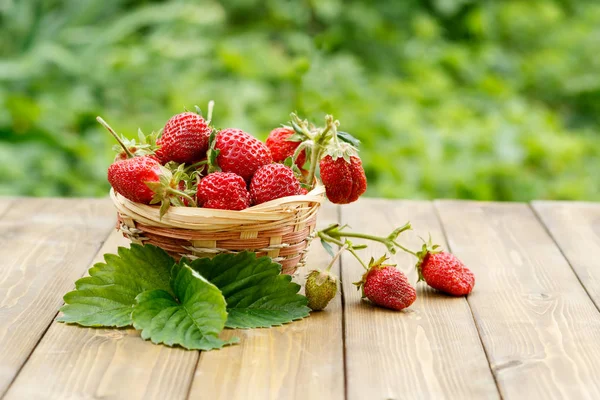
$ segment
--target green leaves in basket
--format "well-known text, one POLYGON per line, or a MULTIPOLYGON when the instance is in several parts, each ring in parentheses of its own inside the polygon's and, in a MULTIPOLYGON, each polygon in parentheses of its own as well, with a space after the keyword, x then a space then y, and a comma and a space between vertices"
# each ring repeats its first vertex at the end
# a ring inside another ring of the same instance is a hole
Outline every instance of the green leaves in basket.
MULTIPOLYGON (((192 268, 220 289, 227 303, 227 310, 229 314, 226 324, 227 328, 252 328, 278 326, 308 316, 310 310, 307 306, 307 300, 305 296, 298 294, 301 285, 291 282, 292 277, 288 275, 281 275, 281 266, 268 257, 257 257, 253 252, 244 252, 237 254, 222 254, 211 259, 205 258, 197 259, 189 264, 192 268)), ((190 263, 186 259, 181 263, 190 263)))
POLYGON ((60 309, 64 314, 57 319, 61 322, 74 323, 85 326, 121 327, 132 325, 131 313, 136 301, 136 296, 145 291, 157 289, 172 293, 169 283, 170 277, 170 270, 175 262, 163 249, 150 245, 143 246, 132 243, 131 248, 118 247, 118 255, 110 254, 104 255, 105 262, 95 264, 89 271, 89 276, 77 280, 75 284, 76 290, 67 293, 64 297, 65 305, 60 309))
POLYGON ((185 264, 181 263, 173 266, 170 283, 173 293, 163 290, 154 290, 146 291, 137 296, 137 304, 134 308, 132 315, 134 327, 140 330, 142 338, 149 339, 155 343, 163 343, 170 346, 179 345, 188 349, 205 350, 220 348, 225 345, 238 342, 239 338, 234 338, 229 341, 222 341, 218 336, 223 329, 227 320, 226 303, 221 291, 215 286, 185 264))

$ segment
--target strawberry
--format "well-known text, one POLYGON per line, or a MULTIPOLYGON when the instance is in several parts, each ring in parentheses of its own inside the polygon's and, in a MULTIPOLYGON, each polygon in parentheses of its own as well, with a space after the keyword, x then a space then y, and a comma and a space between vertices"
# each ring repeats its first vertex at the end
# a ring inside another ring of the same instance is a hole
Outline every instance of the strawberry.
POLYGON ((163 129, 162 137, 156 142, 160 146, 159 157, 164 162, 173 161, 180 163, 192 163, 205 157, 208 146, 211 129, 203 117, 193 112, 185 112, 174 116, 168 121, 163 129))
POLYGON ((213 143, 211 143, 211 151, 215 152, 212 156, 208 155, 211 162, 216 158, 216 162, 223 172, 231 172, 240 176, 248 183, 254 174, 261 166, 272 163, 272 157, 268 147, 257 139, 242 130, 229 128, 222 130, 217 133, 213 143))
POLYGON ((419 281, 424 281, 433 288, 453 296, 461 296, 470 294, 475 284, 475 279, 474 275, 457 257, 450 253, 439 250, 439 245, 432 245, 431 238, 428 243, 424 244, 421 251, 417 253, 419 260, 416 265, 419 275, 419 281))
POLYGON ((294 174, 291 168, 281 164, 269 164, 261 167, 257 170, 252 179, 250 185, 250 192, 253 204, 260 204, 265 202, 283 197, 303 194, 300 183, 294 174))
MULTIPOLYGON (((282 128, 277 128, 271 131, 266 141, 266 145, 270 150, 274 161, 281 163, 285 161, 288 157, 292 157, 301 142, 299 141, 293 141, 287 140, 295 133, 293 129, 289 127, 280 127, 282 128)), ((304 166, 306 159, 306 153, 303 149, 299 154, 294 163, 300 168, 304 166)))
POLYGON ((305 287, 305 293, 308 300, 308 307, 315 311, 323 310, 328 304, 337 294, 337 277, 330 273, 330 271, 312 270, 307 277, 305 287))
POLYGON ((201 180, 198 186, 197 193, 197 198, 200 206, 207 208, 233 210, 241 210, 250 206, 250 195, 246 187, 246 184, 243 178, 231 172, 215 172, 208 175, 201 180))
POLYGON ((398 269, 393 265, 384 264, 388 257, 384 256, 378 260, 371 259, 368 269, 363 276, 361 281, 355 283, 360 289, 362 286, 362 297, 367 298, 376 305, 396 310, 401 310, 410 306, 416 300, 416 291, 410 284, 405 274, 398 269))
POLYGON ((186 177, 182 168, 174 173, 149 156, 141 156, 117 161, 110 165, 108 172, 108 180, 114 190, 131 201, 144 204, 154 204, 161 203, 160 212, 161 217, 165 214, 171 204, 179 206, 183 205, 181 199, 187 199, 192 207, 197 204, 186 192, 178 190, 179 182, 186 177))
POLYGON ((362 165, 362 162, 358 156, 350 156, 348 160, 342 156, 335 158, 328 154, 320 160, 320 169, 321 179, 325 187, 327 198, 332 202, 336 204, 346 204, 356 201, 366 190, 367 185, 366 178, 362 165))
POLYGON ((155 195, 154 191, 147 186, 145 182, 159 182, 162 173, 161 166, 156 160, 142 156, 117 161, 110 165, 108 172, 108 180, 114 190, 128 199, 134 202, 145 204, 150 204, 155 195))

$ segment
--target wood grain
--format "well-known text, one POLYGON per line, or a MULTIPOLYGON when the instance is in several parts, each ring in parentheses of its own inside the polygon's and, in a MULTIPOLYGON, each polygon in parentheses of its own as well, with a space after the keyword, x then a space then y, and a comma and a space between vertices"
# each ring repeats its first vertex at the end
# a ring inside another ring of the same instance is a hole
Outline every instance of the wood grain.
POLYGON ((534 201, 532 206, 567 259, 590 296, 598 309, 600 309, 600 203, 534 201))
POLYGON ((506 399, 600 399, 600 315, 559 250, 528 206, 520 204, 442 201, 436 203, 452 251, 472 269, 476 276, 476 287, 468 299, 502 395, 506 399))
MULTIPOLYGON (((133 329, 108 329, 86 328, 54 322, 7 393, 6 399, 62 399, 66 398, 139 399, 182 399, 186 397, 198 356, 198 352, 156 345, 141 339, 138 332, 133 329)), ((129 242, 119 233, 114 231, 99 252, 91 264, 101 261, 104 253, 116 253, 117 246, 129 247, 129 242)))
POLYGON ((9 210, 11 205, 15 203, 17 200, 12 198, 0 197, 0 219, 3 217, 5 213, 9 210))
MULTIPOLYGON (((346 343, 347 399, 460 399, 499 398, 498 393, 468 305, 464 297, 458 298, 447 297, 428 289, 422 282, 417 285, 417 301, 410 307, 400 312, 375 307, 360 299, 360 294, 352 283, 359 280, 364 271, 358 262, 347 253, 342 259, 346 343)), ((432 204, 428 202, 394 201, 365 199, 342 208, 342 223, 350 225, 354 231, 386 236, 395 228, 410 220, 416 231, 404 233, 399 240, 410 248, 418 249, 422 243, 417 235, 426 237, 429 231, 436 241, 444 246, 443 235, 432 204)), ((404 253, 399 253, 390 260, 406 273, 412 285, 416 283, 415 257, 404 253)), ((384 246, 371 242, 368 249, 361 251, 362 258, 379 257, 387 251, 384 246)))
POLYGON ((93 256, 114 226, 114 212, 108 200, 74 199, 17 199, 12 201, 0 220, 0 258, 3 264, 0 270, 0 341, 2 348, 0 355, 0 395, 4 393, 48 327, 62 303, 62 295, 71 288, 74 280, 82 275, 93 256))
MULTIPOLYGON (((191 399, 199 398, 231 400, 240 399, 306 399, 317 400, 322 399, 335 400, 344 398, 342 316, 340 295, 323 311, 314 313, 308 318, 277 328, 250 330, 232 330, 227 332, 228 337, 237 335, 241 340, 239 345, 228 347, 218 351, 205 352, 201 354, 190 394, 191 399)), ((301 272, 299 281, 304 280, 307 270, 326 266, 330 259, 316 239, 311 246, 306 271, 301 272)), ((319 213, 318 226, 323 227, 331 223, 337 222, 337 208, 328 204, 319 213)))

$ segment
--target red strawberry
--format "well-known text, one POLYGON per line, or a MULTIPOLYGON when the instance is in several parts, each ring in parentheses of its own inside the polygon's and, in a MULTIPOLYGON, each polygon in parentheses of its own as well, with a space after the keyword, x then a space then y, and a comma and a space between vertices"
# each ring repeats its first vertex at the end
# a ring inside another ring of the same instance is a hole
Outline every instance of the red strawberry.
POLYGON ((360 158, 356 156, 350 156, 350 163, 342 157, 334 158, 330 155, 326 155, 320 162, 320 169, 321 179, 325 187, 327 198, 332 202, 336 204, 346 204, 356 201, 366 190, 367 184, 365 175, 360 158))
POLYGON ((154 204, 161 203, 160 212, 161 217, 165 214, 171 204, 176 205, 182 205, 182 199, 186 199, 191 206, 196 206, 195 200, 183 191, 178 190, 179 183, 186 175, 181 167, 174 174, 150 156, 142 156, 114 162, 108 169, 108 179, 114 190, 133 202, 145 204, 154 204))
POLYGON ((161 164, 163 164, 163 165, 170 161, 166 155, 165 154, 162 148, 159 147, 159 148, 155 150, 154 154, 149 156, 161 164))
POLYGON ((388 265, 383 263, 388 259, 384 256, 378 260, 371 259, 368 270, 363 276, 361 281, 354 284, 363 289, 363 298, 365 297, 375 304, 384 307, 396 310, 401 310, 410 306, 416 300, 416 291, 410 284, 405 274, 401 271, 397 269, 395 265, 388 265))
POLYGON ((108 172, 108 180, 115 191, 134 202, 145 204, 150 204, 155 194, 153 190, 145 182, 159 182, 161 174, 161 165, 155 160, 146 156, 141 156, 117 161, 110 165, 108 172))
MULTIPOLYGON (((270 149, 274 162, 283 162, 287 158, 293 156, 301 142, 297 141, 292 141, 286 140, 295 133, 293 129, 288 127, 280 127, 282 128, 277 128, 271 131, 266 141, 266 145, 270 149)), ((299 153, 295 163, 300 169, 304 166, 306 159, 306 154, 304 150, 299 153)))
POLYGON ((430 286, 435 289, 454 296, 461 296, 469 294, 473 289, 475 282, 474 274, 457 258, 452 254, 439 250, 439 245, 431 246, 431 239, 428 243, 423 245, 422 250, 417 254, 419 260, 416 266, 419 273, 419 281, 423 280, 430 286))
POLYGON ((268 164, 258 169, 254 175, 250 185, 250 192, 253 204, 259 204, 282 197, 303 194, 300 183, 293 173, 292 169, 282 164, 268 164))
POLYGON ((228 172, 214 172, 203 178, 198 185, 197 198, 200 206, 207 208, 233 210, 241 210, 250 206, 250 195, 247 189, 244 179, 238 175, 228 172))
POLYGON ((272 157, 270 151, 266 145, 242 130, 229 128, 221 131, 217 134, 214 146, 218 151, 218 155, 216 161, 223 172, 232 172, 240 176, 248 183, 256 171, 262 166, 272 162, 272 157))
POLYGON ((211 129, 205 120, 198 114, 191 112, 185 112, 174 116, 165 124, 161 138, 156 143, 162 147, 158 153, 161 160, 165 163, 169 161, 174 161, 178 163, 192 163, 199 160, 205 156, 208 148, 208 143, 211 129))

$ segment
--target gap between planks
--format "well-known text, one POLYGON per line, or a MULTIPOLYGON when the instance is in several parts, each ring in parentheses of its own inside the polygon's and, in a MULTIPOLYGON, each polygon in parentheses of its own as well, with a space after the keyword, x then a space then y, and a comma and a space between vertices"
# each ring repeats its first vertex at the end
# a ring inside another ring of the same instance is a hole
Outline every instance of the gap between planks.
POLYGON ((597 265, 600 258, 600 203, 553 201, 534 201, 529 205, 544 226, 548 234, 554 241, 569 264, 586 292, 600 312, 600 270, 597 265))

